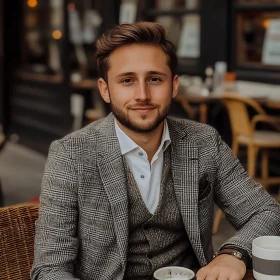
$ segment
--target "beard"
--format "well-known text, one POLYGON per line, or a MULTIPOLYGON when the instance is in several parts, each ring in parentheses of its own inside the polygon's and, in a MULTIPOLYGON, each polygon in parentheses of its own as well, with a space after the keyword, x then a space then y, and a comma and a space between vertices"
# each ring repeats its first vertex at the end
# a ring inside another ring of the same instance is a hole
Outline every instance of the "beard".
MULTIPOLYGON (((169 114, 171 105, 172 99, 170 99, 169 103, 165 105, 162 111, 161 112, 158 110, 159 106, 148 102, 137 103, 133 105, 128 107, 128 109, 133 109, 133 107, 137 108, 142 107, 151 107, 158 111, 158 115, 152 120, 145 124, 140 124, 136 121, 135 121, 127 114, 119 108, 117 107, 111 102, 111 108, 116 118, 121 124, 129 129, 134 132, 139 133, 149 133, 155 130, 167 116, 169 114)), ((144 120, 148 117, 144 114, 140 117, 144 120)))

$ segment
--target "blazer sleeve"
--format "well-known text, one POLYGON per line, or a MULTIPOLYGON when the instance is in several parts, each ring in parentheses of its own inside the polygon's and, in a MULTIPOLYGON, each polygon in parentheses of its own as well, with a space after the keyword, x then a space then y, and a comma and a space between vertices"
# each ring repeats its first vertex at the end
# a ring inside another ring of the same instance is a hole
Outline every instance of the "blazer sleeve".
POLYGON ((62 142, 56 141, 51 145, 42 182, 40 201, 39 217, 36 223, 36 228, 34 250, 34 261, 31 273, 31 279, 38 279, 42 280, 47 279, 57 279, 78 280, 74 275, 74 263, 77 257, 78 245, 78 240, 76 236, 77 222, 77 194, 78 182, 77 173, 70 157, 62 142))
POLYGON ((239 161, 234 155, 229 147, 222 141, 220 136, 216 134, 215 142, 217 146, 215 157, 217 172, 217 179, 214 191, 215 202, 223 211, 229 221, 237 231, 235 235, 224 243, 221 247, 226 246, 233 246, 241 248, 245 250, 252 256, 252 242, 254 238, 266 235, 280 235, 280 204, 276 202, 268 192, 258 183, 252 180, 244 169, 239 161))

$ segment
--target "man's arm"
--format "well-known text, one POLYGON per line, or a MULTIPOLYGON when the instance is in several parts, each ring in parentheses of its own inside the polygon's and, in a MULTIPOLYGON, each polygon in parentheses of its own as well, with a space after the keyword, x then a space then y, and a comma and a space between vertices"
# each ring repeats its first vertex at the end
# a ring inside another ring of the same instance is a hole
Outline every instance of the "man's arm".
POLYGON ((77 195, 78 181, 76 171, 72 161, 62 143, 55 141, 51 145, 43 179, 41 189, 39 217, 36 223, 36 229, 34 255, 34 261, 31 273, 32 280, 39 279, 56 279, 79 280, 74 275, 74 263, 77 257, 78 245, 78 241, 76 236, 77 220, 77 195))
POLYGON ((267 235, 280 235, 280 206, 262 186, 251 179, 240 163, 238 159, 236 159, 231 150, 221 139, 217 134, 218 146, 216 160, 217 164, 218 180, 217 185, 214 189, 215 193, 215 202, 224 212, 230 223, 237 229, 237 233, 231 238, 224 243, 221 247, 228 246, 238 247, 247 251, 250 257, 252 254, 252 240, 260 236, 267 235))
MULTIPOLYGON (((238 248, 247 252, 250 258, 252 255, 252 240, 258 236, 267 235, 280 235, 280 206, 265 190, 261 185, 251 180, 247 173, 233 154, 230 148, 223 142, 217 133, 214 142, 218 143, 215 157, 217 172, 217 181, 214 190, 215 203, 223 210, 227 218, 237 231, 235 235, 224 243, 221 247, 225 247, 238 248)), ((218 256, 207 265, 198 271, 197 276, 198 280, 230 279, 235 280, 240 280, 244 277, 246 270, 245 263, 231 255, 223 254, 218 256)))

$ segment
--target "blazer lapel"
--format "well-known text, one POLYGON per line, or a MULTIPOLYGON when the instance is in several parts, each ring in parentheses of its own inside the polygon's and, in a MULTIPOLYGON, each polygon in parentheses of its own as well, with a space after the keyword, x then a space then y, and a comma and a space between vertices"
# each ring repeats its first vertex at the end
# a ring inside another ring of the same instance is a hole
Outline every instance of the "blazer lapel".
POLYGON ((198 211, 198 196, 199 184, 198 180, 199 170, 199 157, 198 155, 199 151, 195 142, 187 139, 187 132, 179 128, 177 124, 173 125, 172 121, 169 120, 168 124, 171 139, 172 157, 172 173, 176 197, 182 216, 188 236, 201 267, 207 264, 207 263, 201 242, 200 233, 198 211))
POLYGON ((125 267, 126 263, 128 242, 128 206, 126 182, 126 178, 122 160, 122 157, 117 136, 115 135, 114 120, 113 116, 109 114, 108 121, 100 130, 100 133, 98 139, 98 166, 102 182, 111 206, 115 229, 116 238, 122 262, 125 267))

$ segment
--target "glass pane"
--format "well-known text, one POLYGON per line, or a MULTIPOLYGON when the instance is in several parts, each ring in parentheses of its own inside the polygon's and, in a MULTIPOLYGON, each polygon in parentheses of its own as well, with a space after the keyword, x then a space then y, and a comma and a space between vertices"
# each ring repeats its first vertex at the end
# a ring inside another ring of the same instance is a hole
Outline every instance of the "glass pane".
POLYGON ((135 22, 137 17, 137 13, 139 9, 139 2, 136 0, 121 0, 120 10, 119 17, 119 22, 120 24, 125 23, 131 23, 135 22))
POLYGON ((280 4, 280 0, 238 0, 238 3, 242 3, 246 4, 248 3, 263 4, 280 4))
POLYGON ((83 79, 97 75, 95 54, 95 43, 100 34, 103 21, 101 16, 103 8, 104 1, 92 0, 71 0, 67 7, 69 19, 69 30, 70 52, 71 54, 69 58, 71 67, 71 73, 70 78, 72 82, 78 82, 83 79))
POLYGON ((280 16, 280 12, 261 12, 251 11, 239 14, 237 19, 237 60, 239 64, 263 65, 279 65, 280 67, 280 52, 279 54, 280 46, 280 22, 279 20, 280 16), (275 55, 273 59, 271 59, 271 55, 275 55), (269 60, 274 61, 270 64, 269 60))
POLYGON ((174 9, 178 8, 193 9, 199 8, 200 0, 161 0, 156 0, 155 3, 155 7, 153 8, 164 10, 174 9))
POLYGON ((59 48, 61 39, 63 35, 63 0, 55 0, 45 1, 30 0, 24 1, 23 22, 23 41, 21 55, 21 67, 25 70, 41 74, 56 74, 62 72, 59 48))
POLYGON ((155 21, 166 27, 168 32, 168 39, 176 46, 177 50, 178 57, 183 58, 199 58, 200 54, 200 15, 187 15, 182 17, 162 16, 157 17, 155 21))

